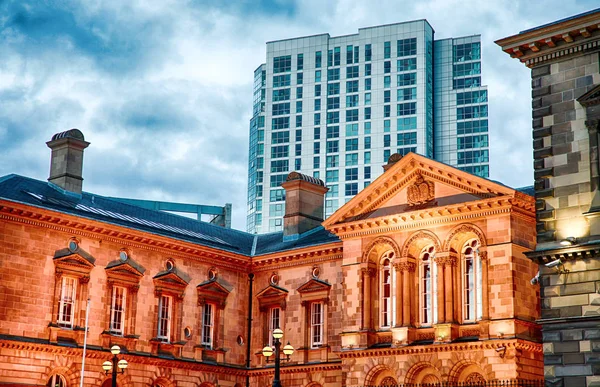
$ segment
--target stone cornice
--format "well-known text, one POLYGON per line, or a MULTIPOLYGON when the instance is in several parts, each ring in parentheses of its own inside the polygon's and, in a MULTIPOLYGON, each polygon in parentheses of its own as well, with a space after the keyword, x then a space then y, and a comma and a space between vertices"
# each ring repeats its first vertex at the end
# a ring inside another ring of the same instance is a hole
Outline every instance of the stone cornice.
POLYGON ((340 259, 342 258, 342 242, 329 243, 331 244, 314 246, 310 247, 274 253, 252 258, 252 271, 259 272, 297 265, 301 259, 303 264, 313 264, 340 259))
POLYGON ((442 207, 436 207, 371 219, 356 220, 351 222, 330 225, 328 230, 344 239, 360 236, 392 232, 402 230, 426 228, 435 225, 453 223, 505 214, 515 215, 535 222, 533 199, 527 200, 504 196, 465 203, 461 203, 442 207))
MULTIPOLYGON (((128 354, 121 354, 120 357, 128 361, 130 368, 135 368, 136 364, 151 365, 162 367, 176 368, 197 371, 211 372, 231 375, 244 376, 248 373, 246 369, 224 365, 214 364, 208 364, 194 361, 190 359, 166 359, 155 356, 149 356, 145 354, 138 356, 129 352, 128 354)), ((10 349, 20 351, 33 351, 57 354, 61 356, 72 356, 80 359, 83 353, 83 348, 74 348, 49 344, 25 342, 2 339, 0 341, 0 348, 10 349)), ((109 350, 103 351, 94 350, 88 347, 86 353, 86 358, 91 359, 100 359, 100 361, 111 360, 112 356, 109 350)))
POLYGON ((600 48, 600 12, 595 12, 590 14, 540 27, 532 30, 525 31, 513 36, 498 40, 494 43, 499 45, 503 51, 525 63, 529 68, 547 61, 589 50, 600 48))
POLYGON ((530 251, 525 253, 526 256, 539 264, 545 264, 559 259, 564 262, 572 260, 587 259, 600 256, 600 244, 594 244, 596 245, 564 247, 558 247, 558 248, 540 251, 530 251))
POLYGON ((200 259, 211 264, 239 271, 246 271, 250 263, 250 258, 245 256, 176 239, 161 236, 149 233, 85 218, 3 200, 0 200, 0 220, 11 221, 54 230, 66 233, 97 239, 107 240, 124 246, 148 250, 175 257, 200 259))
MULTIPOLYGON (((285 365, 283 363, 280 369, 281 374, 307 373, 325 371, 333 371, 342 369, 342 364, 341 360, 337 361, 332 361, 324 363, 304 364, 293 364, 285 365)), ((274 371, 274 367, 265 367, 263 368, 257 368, 253 369, 248 372, 250 376, 262 376, 272 374, 274 371)))
POLYGON ((341 359, 388 356, 409 355, 433 353, 446 352, 469 351, 474 351, 488 349, 497 349, 502 347, 513 348, 530 352, 539 353, 543 352, 542 344, 520 339, 497 339, 499 340, 478 341, 462 343, 455 343, 428 345, 421 345, 391 348, 393 347, 384 348, 355 350, 344 350, 337 353, 341 359))

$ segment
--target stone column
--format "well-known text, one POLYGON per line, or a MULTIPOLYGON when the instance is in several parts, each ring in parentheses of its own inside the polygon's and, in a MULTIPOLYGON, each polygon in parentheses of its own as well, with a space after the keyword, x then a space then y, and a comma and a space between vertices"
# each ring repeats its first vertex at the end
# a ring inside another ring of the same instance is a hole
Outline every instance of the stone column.
POLYGON ((396 302, 395 326, 398 327, 402 326, 403 320, 403 308, 404 302, 403 283, 402 262, 395 262, 394 267, 396 276, 395 293, 396 299, 395 304, 396 302))
POLYGON ((457 260, 456 257, 451 257, 449 256, 446 258, 447 262, 444 267, 445 296, 445 322, 450 323, 454 321, 453 311, 454 301, 454 290, 455 290, 453 278, 457 260))
POLYGON ((363 313, 362 330, 368 330, 372 329, 372 314, 371 310, 372 308, 371 301, 372 297, 371 290, 371 284, 372 278, 375 274, 375 270, 371 268, 362 268, 363 286, 363 313))
POLYGON ((445 260, 445 256, 440 256, 439 252, 434 260, 437 267, 437 276, 436 280, 437 284, 437 293, 438 323, 442 323, 445 322, 445 315, 446 317, 445 308, 445 290, 444 271, 446 262, 445 260))
POLYGON ((407 327, 411 325, 411 306, 413 303, 414 298, 411 289, 411 278, 414 276, 410 273, 414 273, 416 265, 411 262, 403 262, 402 266, 403 282, 403 291, 404 297, 402 305, 403 307, 403 319, 402 326, 407 327))
POLYGON ((488 268, 489 264, 487 252, 486 248, 481 248, 480 246, 479 257, 481 261, 482 273, 482 319, 487 320, 490 318, 489 313, 489 296, 488 273, 488 268))

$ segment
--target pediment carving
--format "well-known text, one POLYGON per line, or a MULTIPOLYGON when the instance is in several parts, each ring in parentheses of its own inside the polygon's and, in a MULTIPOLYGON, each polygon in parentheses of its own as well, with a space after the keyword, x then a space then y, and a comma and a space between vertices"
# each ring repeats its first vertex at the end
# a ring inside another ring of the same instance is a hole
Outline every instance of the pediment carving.
POLYGON ((433 181, 429 181, 424 179, 421 173, 417 172, 417 175, 414 183, 407 187, 407 202, 409 206, 416 206, 424 204, 431 201, 435 199, 435 186, 433 181))
POLYGON ((284 311, 286 307, 286 300, 289 293, 288 290, 273 284, 269 284, 266 288, 260 291, 256 296, 259 303, 260 310, 265 311, 271 307, 279 307, 284 311))

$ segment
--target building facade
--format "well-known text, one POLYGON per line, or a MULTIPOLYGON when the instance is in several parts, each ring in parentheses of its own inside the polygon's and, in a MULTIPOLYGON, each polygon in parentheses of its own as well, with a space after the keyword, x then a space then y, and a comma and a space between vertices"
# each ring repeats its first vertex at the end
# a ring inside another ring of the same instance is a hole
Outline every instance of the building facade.
POLYGON ((542 317, 539 321, 543 328, 545 375, 548 386, 592 386, 600 384, 599 351, 600 345, 600 262, 598 258, 600 242, 600 224, 597 216, 600 203, 598 141, 600 110, 600 8, 586 13, 527 30, 496 42, 504 51, 531 68, 533 145, 537 223, 537 248, 527 255, 540 265, 539 280, 542 297, 542 317))
POLYGON ((284 231, 275 234, 255 235, 131 205, 81 190, 83 150, 89 145, 77 129, 55 135, 48 144, 52 149, 52 170, 49 183, 11 174, 0 180, 0 385, 71 387, 78 385, 81 377, 87 299, 90 305, 84 378, 85 386, 110 386, 110 378, 102 370, 102 363, 111 358, 110 347, 118 344, 130 366, 118 378, 118 386, 210 387, 266 386, 273 381, 273 366, 265 361, 260 349, 272 343, 272 331, 279 326, 295 351, 282 368, 283 386, 317 387, 474 382, 523 379, 540 380, 543 371, 542 348, 540 342, 538 288, 528 282, 538 269, 523 253, 535 248, 535 201, 530 195, 415 154, 392 155, 382 175, 322 223, 327 188, 322 180, 292 171, 283 184, 286 194, 284 231))
POLYGON ((426 20, 359 29, 357 34, 335 37, 326 34, 276 41, 267 43, 266 63, 257 68, 254 75, 253 116, 250 123, 249 173, 247 231, 253 233, 275 232, 283 230, 284 191, 279 187, 290 171, 299 171, 327 182, 326 216, 330 215, 381 174, 379 166, 387 161, 391 154, 415 152, 483 177, 489 177, 487 90, 481 79, 481 49, 479 35, 452 39, 434 40, 434 30, 426 20))

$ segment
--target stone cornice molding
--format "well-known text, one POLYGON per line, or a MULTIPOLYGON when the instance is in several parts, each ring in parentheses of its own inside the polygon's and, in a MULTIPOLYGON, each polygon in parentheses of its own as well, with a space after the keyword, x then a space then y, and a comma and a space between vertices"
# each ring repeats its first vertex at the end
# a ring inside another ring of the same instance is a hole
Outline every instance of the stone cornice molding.
POLYGON ((583 259, 589 259, 600 256, 600 244, 594 244, 596 245, 586 246, 560 247, 554 249, 550 249, 542 251, 533 251, 525 252, 526 256, 539 264, 545 264, 559 259, 564 262, 567 261, 583 259))
POLYGON ((252 258, 251 263, 252 271, 257 272, 272 270, 276 268, 282 268, 297 265, 301 259, 303 264, 317 264, 317 263, 341 259, 343 249, 342 242, 336 242, 325 245, 319 245, 301 249, 297 249, 269 254, 262 256, 252 258))
POLYGON ((518 349, 534 353, 543 353, 543 348, 541 343, 537 343, 521 339, 508 339, 504 340, 496 340, 460 343, 453 343, 433 345, 419 345, 406 347, 351 350, 343 350, 337 353, 341 359, 345 359, 369 357, 379 357, 422 354, 446 352, 469 351, 475 351, 487 349, 497 349, 502 347, 518 349))
MULTIPOLYGON (((247 370, 235 367, 224 365, 219 365, 190 361, 191 360, 165 359, 145 353, 139 356, 130 353, 119 355, 129 362, 131 368, 135 368, 137 364, 144 365, 151 365, 161 367, 184 369, 203 372, 210 372, 229 375, 246 376, 247 370)), ((80 359, 83 353, 83 348, 73 348, 49 344, 25 342, 9 340, 0 340, 0 348, 10 349, 20 351, 35 351, 56 354, 62 356, 68 356, 80 359)), ((102 351, 94 350, 88 347, 86 353, 86 358, 91 359, 100 359, 100 361, 112 360, 112 354, 108 351, 102 351)))
POLYGON ((388 233, 401 230, 424 229, 436 225, 448 224, 507 214, 520 215, 535 221, 534 200, 523 201, 515 198, 501 197, 478 201, 408 212, 378 218, 359 220, 350 222, 331 225, 328 230, 336 234, 341 239, 345 239, 362 236, 388 233))
MULTIPOLYGON (((342 369, 342 364, 341 360, 337 361, 332 361, 325 363, 304 364, 296 365, 282 365, 280 369, 281 374, 309 373, 319 372, 326 371, 338 371, 342 369)), ((275 368, 271 367, 265 368, 256 368, 248 371, 249 376, 263 376, 273 374, 275 368)))
POLYGON ((568 56, 600 47, 600 12, 595 12, 586 15, 557 22, 522 32, 516 35, 501 39, 495 42, 508 54, 524 63, 530 68, 550 60, 554 61, 558 58, 568 56))
POLYGON ((200 259, 204 262, 209 262, 217 266, 224 267, 238 271, 246 271, 250 263, 250 258, 245 256, 176 239, 165 237, 150 233, 76 216, 7 201, 0 199, 0 220, 11 221, 85 237, 110 241, 124 246, 144 249, 175 257, 200 259))

